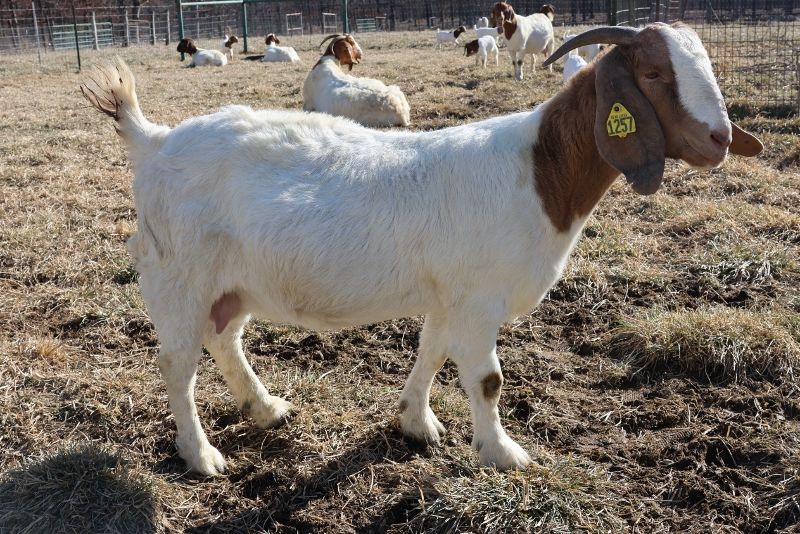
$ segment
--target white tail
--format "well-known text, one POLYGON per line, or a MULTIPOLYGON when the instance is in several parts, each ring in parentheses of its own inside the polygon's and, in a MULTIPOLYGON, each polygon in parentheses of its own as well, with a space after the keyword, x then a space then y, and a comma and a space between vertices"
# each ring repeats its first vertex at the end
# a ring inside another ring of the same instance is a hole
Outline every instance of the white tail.
POLYGON ((80 86, 81 91, 85 98, 97 109, 114 118, 117 123, 115 127, 120 136, 124 139, 130 150, 137 152, 142 149, 151 149, 153 143, 159 143, 170 129, 156 125, 148 121, 141 112, 136 94, 134 77, 127 65, 120 58, 116 58, 114 62, 96 66, 88 81, 80 86))

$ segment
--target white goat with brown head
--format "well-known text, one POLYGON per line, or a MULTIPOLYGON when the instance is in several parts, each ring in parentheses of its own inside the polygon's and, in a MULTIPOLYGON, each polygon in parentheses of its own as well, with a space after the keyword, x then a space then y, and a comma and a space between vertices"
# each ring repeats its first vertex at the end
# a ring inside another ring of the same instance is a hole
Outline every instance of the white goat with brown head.
POLYGON ((323 55, 307 76, 303 88, 303 109, 307 111, 317 111, 350 118, 366 126, 406 126, 410 124, 410 109, 407 99, 399 87, 395 85, 387 86, 379 80, 351 76, 343 71, 341 67, 346 64, 350 70, 361 61, 363 51, 351 35, 330 35, 322 43, 331 40, 323 55))
POLYGON ((720 165, 729 152, 752 156, 762 149, 759 141, 730 122, 707 55, 696 35, 688 28, 654 24, 643 29, 599 28, 578 36, 549 59, 549 63, 572 47, 599 41, 617 46, 577 73, 556 95, 532 111, 429 132, 377 131, 329 114, 258 110, 232 105, 214 114, 188 120, 173 129, 148 122, 139 108, 132 75, 124 64, 107 67, 83 92, 95 107, 113 117, 132 160, 138 232, 129 242, 147 309, 160 337, 159 361, 177 428, 177 448, 192 470, 211 475, 224 471, 224 458, 205 436, 194 402, 195 375, 204 344, 214 358, 240 407, 262 427, 278 424, 289 412, 289 403, 269 394, 252 370, 242 350, 241 333, 251 315, 314 329, 334 329, 424 313, 419 355, 399 399, 400 425, 405 435, 436 443, 445 431, 428 404, 435 373, 449 357, 455 362, 472 410, 473 442, 483 464, 515 469, 530 463, 529 455, 504 431, 498 409, 503 380, 495 342, 501 324, 535 307, 558 278, 587 219, 613 181, 622 173, 639 194, 653 194, 661 184, 666 158, 676 158, 706 169, 720 165))

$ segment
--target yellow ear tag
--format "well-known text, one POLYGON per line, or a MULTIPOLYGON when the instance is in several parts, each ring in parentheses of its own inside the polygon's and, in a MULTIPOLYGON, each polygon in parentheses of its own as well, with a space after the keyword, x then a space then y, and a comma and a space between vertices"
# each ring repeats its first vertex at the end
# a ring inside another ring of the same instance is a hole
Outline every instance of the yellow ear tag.
POLYGON ((617 102, 612 107, 607 122, 607 131, 609 136, 617 136, 621 138, 625 138, 629 134, 636 132, 636 126, 634 117, 630 113, 622 104, 617 102))

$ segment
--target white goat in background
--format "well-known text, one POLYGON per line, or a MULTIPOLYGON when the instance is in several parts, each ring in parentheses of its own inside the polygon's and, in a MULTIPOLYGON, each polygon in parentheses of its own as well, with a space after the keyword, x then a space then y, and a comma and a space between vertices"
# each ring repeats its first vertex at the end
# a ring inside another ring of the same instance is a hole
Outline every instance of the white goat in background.
POLYGON ((502 427, 498 407, 503 378, 495 347, 499 326, 534 307, 557 280, 592 210, 621 172, 637 192, 648 195, 659 189, 667 156, 707 169, 722 164, 729 151, 752 156, 761 150, 759 141, 730 122, 706 52, 690 28, 653 24, 641 30, 620 27, 592 29, 561 48, 547 63, 564 54, 570 47, 599 41, 618 46, 579 72, 571 82, 535 110, 429 132, 375 131, 338 116, 288 111, 255 111, 245 106, 229 106, 214 114, 188 119, 173 129, 149 122, 140 111, 132 74, 123 63, 107 66, 82 91, 91 103, 112 118, 132 160, 138 231, 129 241, 143 296, 160 341, 159 363, 177 428, 177 449, 192 470, 211 476, 226 470, 222 454, 208 442, 195 407, 193 386, 204 345, 217 363, 238 405, 263 428, 280 423, 290 411, 289 402, 269 394, 246 360, 240 336, 251 315, 314 329, 337 329, 401 317, 425 314, 418 358, 399 398, 400 426, 405 435, 436 443, 445 431, 428 404, 434 375, 448 357, 455 362, 472 411, 473 444, 482 464, 505 468, 522 468, 532 460, 502 427))
POLYGON ((323 55, 307 76, 303 86, 303 109, 307 111, 317 111, 350 118, 366 126, 408 126, 410 122, 410 107, 406 98, 397 85, 387 86, 379 80, 355 77, 344 72, 340 66, 347 65, 351 71, 354 64, 360 63, 363 51, 351 35, 330 35, 321 44, 330 39, 331 41, 323 55))

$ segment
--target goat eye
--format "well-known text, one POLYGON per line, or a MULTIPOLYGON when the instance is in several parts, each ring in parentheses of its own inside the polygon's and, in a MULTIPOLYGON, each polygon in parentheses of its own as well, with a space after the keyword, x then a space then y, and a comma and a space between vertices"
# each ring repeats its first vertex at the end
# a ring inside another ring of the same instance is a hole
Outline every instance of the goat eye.
POLYGON ((654 71, 650 72, 647 72, 645 75, 646 78, 650 80, 653 80, 658 78, 659 76, 658 72, 654 71))

